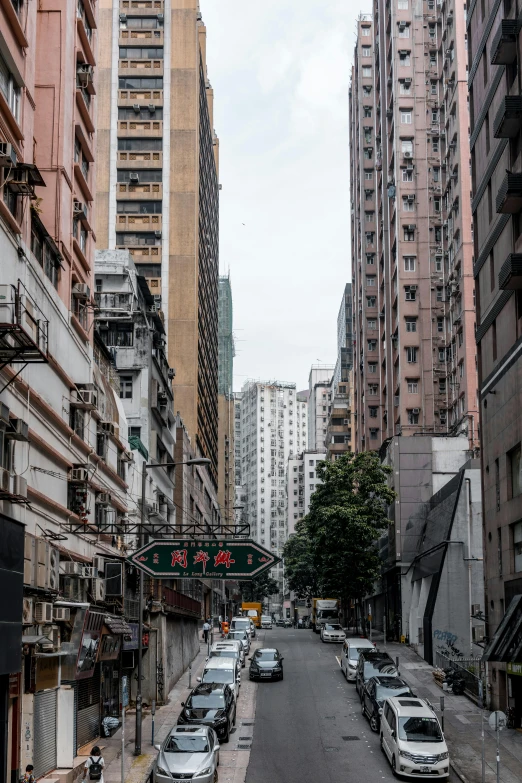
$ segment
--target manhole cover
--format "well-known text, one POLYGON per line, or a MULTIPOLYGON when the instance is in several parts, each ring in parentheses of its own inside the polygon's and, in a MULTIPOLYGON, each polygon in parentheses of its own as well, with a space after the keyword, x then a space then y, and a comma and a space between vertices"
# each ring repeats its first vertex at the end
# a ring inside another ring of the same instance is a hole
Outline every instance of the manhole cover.
POLYGON ((251 749, 251 745, 249 744, 238 744, 237 747, 239 749, 251 749))
POLYGON ((339 749, 336 747, 325 747, 324 750, 326 752, 337 752, 339 749))
POLYGON ((357 736, 342 736, 342 740, 347 741, 354 741, 359 740, 359 737, 357 736))

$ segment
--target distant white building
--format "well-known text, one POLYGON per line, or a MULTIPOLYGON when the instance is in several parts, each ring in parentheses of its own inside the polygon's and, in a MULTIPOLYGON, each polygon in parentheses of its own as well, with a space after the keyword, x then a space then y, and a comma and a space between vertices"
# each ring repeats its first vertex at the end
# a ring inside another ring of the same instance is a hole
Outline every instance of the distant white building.
MULTIPOLYGON (((288 537, 287 514, 287 467, 289 458, 302 452, 307 443, 307 403, 298 397, 295 383, 248 381, 244 384, 239 402, 240 440, 236 440, 236 453, 240 451, 241 465, 239 482, 244 500, 243 518, 251 524, 251 537, 279 556, 288 537)), ((273 600, 273 609, 277 612, 277 601, 282 607, 283 579, 283 568, 282 563, 273 569, 272 575, 280 584, 280 597, 273 600)))
POLYGON ((318 479, 316 471, 318 462, 326 460, 326 452, 306 450, 294 457, 290 457, 288 461, 287 480, 287 523, 288 537, 294 533, 296 523, 308 513, 310 505, 311 496, 322 482, 318 479))
POLYGON ((328 421, 331 406, 331 384, 335 369, 334 365, 313 365, 310 371, 309 378, 308 411, 308 419, 309 423, 307 448, 313 450, 324 450, 326 441, 328 421))

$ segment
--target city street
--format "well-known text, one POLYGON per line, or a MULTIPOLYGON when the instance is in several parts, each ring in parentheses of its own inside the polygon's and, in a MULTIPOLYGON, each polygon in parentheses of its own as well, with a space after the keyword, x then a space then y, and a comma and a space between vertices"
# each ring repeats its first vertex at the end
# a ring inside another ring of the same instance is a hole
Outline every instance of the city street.
MULTIPOLYGON (((346 682, 335 659, 340 650, 340 645, 324 644, 309 630, 275 628, 265 632, 264 646, 275 645, 284 657, 284 681, 263 683, 257 687, 256 709, 252 749, 245 783, 360 783, 362 772, 366 781, 390 781, 394 779, 388 762, 380 750, 378 736, 371 731, 368 722, 361 714, 360 702, 353 684, 346 682)), ((449 780, 458 781, 456 775, 452 772, 449 780)))

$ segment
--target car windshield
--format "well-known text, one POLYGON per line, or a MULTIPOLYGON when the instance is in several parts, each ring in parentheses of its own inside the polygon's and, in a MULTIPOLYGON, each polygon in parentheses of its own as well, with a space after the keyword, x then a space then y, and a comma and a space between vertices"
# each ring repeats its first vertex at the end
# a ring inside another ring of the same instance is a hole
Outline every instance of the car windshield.
POLYGON ((424 717, 399 717, 399 738, 403 740, 418 742, 442 742, 443 738, 439 724, 436 718, 424 717))
POLYGON ((380 685, 376 687, 376 697, 377 701, 384 701, 387 697, 400 696, 411 696, 412 694, 410 689, 408 686, 400 685, 395 686, 391 685, 385 686, 380 685))
POLYGON ((327 630, 340 631, 342 630, 342 626, 339 624, 330 624, 326 623, 324 627, 326 631, 327 630))
POLYGON ((262 616, 262 618, 261 618, 263 622, 271 622, 271 617, 267 616, 262 616))
POLYGON ((234 671, 227 669, 207 669, 203 675, 202 682, 207 683, 216 683, 220 684, 227 683, 229 684, 234 682, 234 671))
POLYGON ((278 660, 278 656, 277 652, 273 651, 260 650, 256 652, 255 656, 255 660, 270 661, 278 660))
POLYGON ((228 637, 235 639, 243 640, 247 638, 246 632, 244 631, 233 631, 229 632, 228 637))
POLYGON ((392 675, 397 673, 393 662, 385 660, 379 658, 375 661, 365 661, 364 666, 364 675, 366 679, 368 679, 373 676, 380 675, 392 675))
POLYGON ((169 737, 165 746, 164 752, 169 753, 205 753, 209 752, 209 747, 207 739, 205 736, 186 736, 177 735, 169 737))
POLYGON ((223 692, 212 692, 207 695, 203 694, 196 694, 192 695, 187 702, 187 707, 197 709, 216 709, 224 707, 225 703, 223 692))
POLYGON ((322 619, 334 618, 337 619, 338 615, 338 610, 336 609, 322 609, 318 611, 318 616, 322 619))
POLYGON ((246 629, 250 627, 250 621, 248 618, 244 618, 246 619, 232 621, 232 627, 235 629, 246 629))
POLYGON ((238 658, 239 654, 236 650, 230 649, 225 649, 223 650, 217 650, 211 651, 211 657, 221 657, 238 658))
POLYGON ((365 647, 363 648, 355 648, 351 646, 350 645, 349 652, 349 659, 357 661, 361 652, 366 649, 369 649, 365 647))
POLYGON ((248 610, 247 613, 247 617, 252 617, 254 618, 258 616, 257 611, 258 610, 248 610))

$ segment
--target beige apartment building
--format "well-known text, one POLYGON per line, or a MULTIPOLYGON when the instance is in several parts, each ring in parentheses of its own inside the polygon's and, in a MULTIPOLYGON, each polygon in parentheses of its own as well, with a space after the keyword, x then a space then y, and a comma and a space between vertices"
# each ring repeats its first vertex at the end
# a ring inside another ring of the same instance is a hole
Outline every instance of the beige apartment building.
POLYGON ((210 473, 217 488, 218 458, 218 142, 213 130, 213 92, 207 76, 206 57, 206 32, 197 0, 100 0, 99 110, 98 114, 97 243, 99 248, 129 248, 139 271, 146 277, 166 322, 168 362, 176 373, 173 383, 177 406, 197 453, 211 460, 210 473))
POLYGON ((423 1, 420 16, 410 0, 375 0, 373 14, 360 17, 349 98, 350 118, 352 261, 354 314, 354 385, 355 437, 356 449, 375 449, 394 434, 466 434, 472 449, 478 444, 472 257, 473 252, 471 218, 464 8, 451 2, 423 1))

